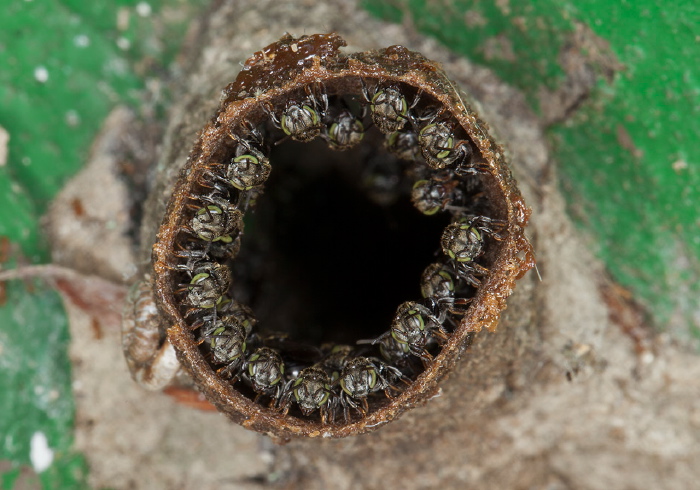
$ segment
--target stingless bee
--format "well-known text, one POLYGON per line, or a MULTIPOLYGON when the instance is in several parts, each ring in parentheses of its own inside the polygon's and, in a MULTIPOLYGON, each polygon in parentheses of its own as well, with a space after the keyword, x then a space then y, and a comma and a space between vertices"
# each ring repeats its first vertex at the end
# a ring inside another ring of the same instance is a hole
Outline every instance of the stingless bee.
POLYGON ((434 339, 441 343, 447 340, 448 334, 444 329, 439 319, 432 314, 428 308, 416 302, 408 301, 398 306, 390 330, 377 339, 374 343, 379 343, 383 338, 390 336, 398 343, 404 345, 410 354, 418 357, 425 363, 431 361, 432 357, 426 349, 428 341, 434 339))
POLYGON ((331 387, 331 379, 324 369, 316 365, 304 369, 300 372, 297 378, 289 381, 286 386, 280 404, 285 415, 288 411, 293 398, 302 413, 307 416, 319 409, 322 424, 327 424, 329 413, 332 418, 336 402, 336 396, 331 387))
POLYGON ((215 364, 227 364, 216 372, 225 377, 233 376, 237 380, 239 372, 245 361, 247 332, 245 326, 239 323, 235 316, 229 315, 220 318, 202 332, 202 342, 208 341, 212 356, 212 362, 215 364))
POLYGON ((269 158, 257 149, 244 142, 237 147, 234 156, 225 167, 224 174, 224 179, 237 189, 243 191, 248 191, 265 183, 271 172, 271 166, 269 162, 269 158))
POLYGON ((433 176, 428 179, 422 179, 415 182, 412 189, 411 196, 411 200, 414 206, 422 213, 426 215, 431 215, 435 214, 439 211, 450 208, 452 203, 463 198, 463 194, 459 187, 459 181, 455 179, 450 178, 450 175, 441 175, 439 176, 433 176))
POLYGON ((447 226, 443 232, 441 239, 441 245, 444 253, 457 262, 464 263, 472 262, 484 253, 484 238, 486 234, 498 240, 505 238, 500 233, 500 229, 506 224, 502 221, 482 216, 469 215, 463 217, 447 226))
POLYGON ((430 304, 435 312, 439 321, 444 322, 448 312, 457 315, 462 315, 466 313, 466 309, 471 302, 470 298, 456 298, 455 281, 453 271, 446 264, 438 263, 432 263, 424 271, 421 277, 421 292, 423 296, 430 304))
POLYGON ((209 242, 213 242, 220 241, 225 244, 232 242, 234 233, 242 233, 243 227, 243 213, 227 200, 217 195, 202 197, 204 205, 198 208, 190 221, 190 228, 193 234, 202 240, 209 242))
POLYGON ((231 273, 229 268, 225 265, 214 262, 202 262, 195 266, 192 272, 192 278, 188 284, 183 285, 187 292, 186 303, 196 308, 211 309, 221 304, 231 285, 231 273))
POLYGON ((267 347, 260 347, 252 353, 243 366, 244 376, 256 393, 255 402, 258 402, 262 396, 267 396, 271 398, 271 405, 280 399, 285 385, 284 380, 285 366, 279 354, 275 351, 267 347))
POLYGON ((409 161, 419 161, 422 155, 422 151, 418 139, 418 135, 412 130, 404 130, 402 131, 395 131, 387 135, 386 134, 384 145, 387 150, 388 151, 399 159, 409 161))
POLYGON ((335 150, 342 151, 350 149, 360 144, 364 137, 365 129, 362 121, 353 114, 349 109, 345 109, 338 114, 327 128, 326 135, 330 148, 335 150))
POLYGON ((391 398, 390 389, 398 390, 393 384, 399 380, 407 380, 399 369, 388 365, 378 359, 363 357, 354 357, 346 361, 337 381, 341 389, 339 397, 339 403, 343 408, 345 420, 350 420, 349 409, 353 408, 364 417, 369 409, 367 401, 368 395, 382 390, 387 397, 391 398))
POLYGON ((481 283, 474 275, 488 273, 487 269, 474 261, 484 253, 485 234, 497 240, 501 240, 505 237, 500 233, 500 229, 505 226, 504 222, 483 216, 468 215, 463 217, 447 226, 443 232, 441 239, 441 245, 443 252, 455 261, 459 276, 474 287, 478 287, 481 283))
POLYGON ((466 141, 456 141, 454 133, 454 125, 441 121, 437 121, 426 125, 419 131, 418 138, 424 159, 429 167, 436 170, 445 168, 452 165, 460 159, 467 161, 471 155, 471 148, 466 141))
POLYGON ((323 87, 319 88, 307 85, 305 89, 307 96, 301 99, 289 98, 279 119, 269 107, 264 107, 274 125, 282 130, 286 136, 300 142, 310 142, 321 134, 323 127, 323 120, 328 109, 328 98, 323 87))
POLYGON ((413 103, 410 107, 406 98, 397 86, 391 85, 386 86, 376 85, 374 94, 370 95, 368 90, 363 81, 363 94, 370 107, 373 122, 382 133, 386 134, 390 134, 402 129, 409 120, 409 110, 415 106, 419 100, 417 96, 413 103))

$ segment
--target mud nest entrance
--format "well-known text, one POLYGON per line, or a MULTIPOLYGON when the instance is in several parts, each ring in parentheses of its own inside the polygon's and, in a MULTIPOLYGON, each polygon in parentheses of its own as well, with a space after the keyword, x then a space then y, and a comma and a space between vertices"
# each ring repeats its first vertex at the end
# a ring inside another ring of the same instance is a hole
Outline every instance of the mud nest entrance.
POLYGON ((207 396, 234 419, 254 429, 283 436, 327 434, 338 437, 371 429, 388 421, 430 394, 465 348, 472 332, 493 327, 517 276, 533 264, 528 244, 521 232, 528 215, 497 147, 463 101, 461 95, 435 64, 401 47, 346 56, 337 51, 344 41, 332 34, 283 39, 250 58, 238 78, 225 91, 221 108, 204 130, 176 187, 155 250, 156 291, 164 314, 175 322, 167 336, 207 396))

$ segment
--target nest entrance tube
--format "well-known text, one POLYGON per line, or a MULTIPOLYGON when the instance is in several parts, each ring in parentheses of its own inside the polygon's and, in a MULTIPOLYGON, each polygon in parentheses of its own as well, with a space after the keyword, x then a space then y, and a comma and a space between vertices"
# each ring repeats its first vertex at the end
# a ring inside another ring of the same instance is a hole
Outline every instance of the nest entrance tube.
POLYGON ((205 127, 175 188, 154 249, 154 277, 160 312, 172 326, 167 332, 180 360, 208 399, 234 420, 250 428, 282 438, 323 435, 341 437, 374 429, 433 394, 440 380, 449 373, 473 333, 485 327, 493 331, 516 279, 533 265, 531 249, 522 232, 529 215, 497 145, 437 64, 401 47, 346 55, 339 51, 344 42, 334 33, 285 38, 254 55, 227 90, 219 110, 205 127))
POLYGON ((342 152, 330 150, 324 141, 318 140, 310 143, 284 142, 273 149, 270 156, 273 170, 266 184, 266 191, 251 214, 240 254, 231 267, 238 282, 234 282, 234 296, 253 308, 260 323, 269 331, 283 332, 305 343, 353 344, 359 339, 373 339, 381 335, 390 323, 397 305, 407 298, 420 296, 419 279, 424 268, 434 260, 438 247, 436 240, 449 221, 445 215, 437 219, 422 215, 410 202, 410 187, 396 183, 391 202, 382 201, 368 188, 369 172, 367 159, 391 158, 379 141, 367 142, 355 149, 342 152))

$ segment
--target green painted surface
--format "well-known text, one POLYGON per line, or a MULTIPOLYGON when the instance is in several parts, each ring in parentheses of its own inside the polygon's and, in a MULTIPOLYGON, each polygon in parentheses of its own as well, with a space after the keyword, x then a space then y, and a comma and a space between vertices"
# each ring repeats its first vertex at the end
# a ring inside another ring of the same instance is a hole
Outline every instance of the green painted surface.
MULTIPOLYGON (((0 266, 7 269, 18 263, 48 262, 48 247, 40 232, 39 221, 49 201, 68 178, 84 165, 91 141, 105 116, 116 103, 140 104, 140 91, 149 77, 160 77, 175 53, 199 0, 112 0, 108 2, 85 2, 81 0, 10 0, 3 3, 3 14, 0 18, 0 124, 10 135, 8 162, 0 170, 0 236, 8 238, 13 245, 12 260, 0 266)), ((72 449, 72 431, 74 408, 70 386, 70 363, 66 353, 69 339, 67 322, 58 295, 39 282, 8 284, 6 301, 0 310, 0 484, 3 489, 40 483, 44 488, 84 488, 87 468, 83 457, 72 449), (37 432, 44 433, 54 454, 53 464, 38 476, 32 474, 29 454, 31 436, 37 432)))
MULTIPOLYGON (((544 0, 517 2, 505 0, 427 2, 414 0, 364 1, 369 12, 394 22, 409 22, 420 31, 432 35, 453 50, 490 67, 505 80, 523 90, 537 111, 540 88, 555 89, 564 83, 566 73, 559 54, 570 42, 577 27, 582 26, 609 46, 607 54, 617 61, 617 69, 609 82, 601 77, 587 100, 566 123, 552 125, 549 131, 572 215, 595 239, 597 252, 617 280, 632 291, 647 306, 656 325, 683 338, 700 337, 700 215, 697 204, 700 193, 700 144, 696 141, 700 130, 700 4, 694 0, 648 0, 612 2, 590 0, 581 2, 544 0)), ((594 58, 585 46, 580 51, 594 58)))
MULTIPOLYGON (((599 252, 617 278, 648 303, 660 327, 670 321, 699 330, 700 237, 696 207, 700 184, 699 108, 700 8, 695 0, 622 2, 534 0, 525 4, 505 0, 424 2, 391 0, 367 3, 369 11, 396 21, 410 15, 417 29, 435 36, 456 51, 493 68, 502 78, 523 89, 536 109, 538 88, 556 89, 566 77, 557 57, 579 21, 610 44, 610 49, 624 67, 609 84, 601 80, 588 102, 564 125, 554 126, 550 131, 563 176, 563 186, 571 193, 571 211, 598 241, 599 252)), ((85 2, 81 0, 6 0, 0 20, 0 125, 10 132, 9 161, 0 171, 0 233, 18 246, 24 261, 41 262, 48 260, 46 243, 42 243, 38 220, 55 191, 84 163, 91 140, 102 119, 116 102, 138 103, 138 92, 149 75, 166 66, 175 51, 188 16, 187 0, 85 2), (173 20, 154 32, 152 20, 167 8, 173 20), (153 15, 141 16, 136 10, 145 4, 151 7, 153 15), (43 67, 49 78, 40 82, 43 67)), ((54 464, 37 478, 45 488, 78 488, 84 485, 86 467, 83 458, 71 449, 73 404, 70 394, 70 366, 66 355, 67 325, 56 295, 36 283, 31 294, 22 282, 8 287, 8 302, 0 310, 0 461, 10 462, 0 477, 1 488, 11 488, 16 481, 26 479, 30 435, 41 430, 55 453, 54 464)))

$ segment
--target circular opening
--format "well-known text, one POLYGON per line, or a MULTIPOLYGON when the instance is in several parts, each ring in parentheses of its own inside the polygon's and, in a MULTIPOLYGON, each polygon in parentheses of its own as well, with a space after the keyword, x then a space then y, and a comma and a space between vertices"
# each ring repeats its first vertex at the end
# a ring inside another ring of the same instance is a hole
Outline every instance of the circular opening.
POLYGON ((506 225, 494 213, 502 209, 488 200, 493 179, 463 128, 435 98, 403 83, 354 78, 306 86, 275 100, 261 103, 257 113, 220 143, 214 160, 202 169, 197 188, 192 189, 175 253, 179 258, 176 300, 212 369, 231 382, 238 391, 262 405, 313 421, 355 420, 380 407, 414 380, 440 351, 466 311, 491 262, 506 225))
POLYGON ((319 345, 323 343, 354 344, 361 339, 375 339, 387 329, 398 304, 408 299, 420 297, 420 279, 423 269, 438 257, 440 233, 449 222, 449 215, 429 217, 422 214, 410 203, 410 188, 398 172, 393 175, 398 181, 392 185, 391 196, 380 196, 370 183, 372 159, 392 160, 399 172, 406 164, 389 155, 377 141, 346 152, 332 151, 324 141, 305 143, 289 141, 274 148, 271 154, 273 170, 255 210, 246 220, 246 231, 240 254, 233 266, 235 296, 253 308, 260 322, 268 331, 283 332, 302 342, 319 345))

